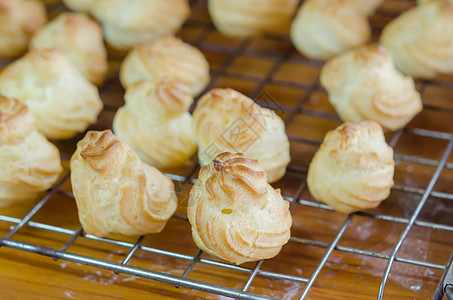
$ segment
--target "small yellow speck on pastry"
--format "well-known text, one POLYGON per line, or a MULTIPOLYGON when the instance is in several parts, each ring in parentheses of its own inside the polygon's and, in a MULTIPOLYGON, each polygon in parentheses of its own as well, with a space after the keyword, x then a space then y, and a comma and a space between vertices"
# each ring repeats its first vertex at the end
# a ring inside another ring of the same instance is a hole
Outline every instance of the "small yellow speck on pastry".
POLYGON ((201 168, 198 178, 191 191, 187 213, 192 229, 192 235, 198 247, 209 254, 237 264, 271 258, 277 255, 290 238, 290 230, 292 219, 289 210, 289 202, 283 200, 279 189, 274 189, 267 181, 266 173, 259 165, 257 160, 250 159, 241 154, 223 153, 215 158, 213 162, 201 168))

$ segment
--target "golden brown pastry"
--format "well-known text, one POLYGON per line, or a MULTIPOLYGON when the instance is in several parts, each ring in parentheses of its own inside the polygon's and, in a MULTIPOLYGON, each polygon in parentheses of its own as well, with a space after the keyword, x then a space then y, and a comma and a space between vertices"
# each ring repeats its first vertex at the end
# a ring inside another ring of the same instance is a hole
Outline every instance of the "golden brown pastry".
POLYGON ((383 0, 365 0, 367 1, 361 0, 352 0, 353 4, 357 6, 364 14, 368 16, 374 14, 374 13, 381 4, 382 4, 383 0))
POLYGON ((176 32, 188 17, 190 13, 190 8, 187 0, 113 0, 105 1, 96 2, 91 9, 92 14, 102 23, 106 41, 112 46, 118 49, 124 50, 128 50, 140 44, 157 39, 176 32))
POLYGON ((70 9, 74 11, 83 12, 89 13, 92 9, 92 8, 95 4, 96 3, 102 1, 106 1, 104 0, 62 0, 65 5, 70 9))
POLYGON ((209 82, 210 77, 209 72, 209 64, 201 51, 194 47, 173 36, 168 36, 152 42, 147 43, 137 47, 128 54, 121 67, 120 72, 120 79, 123 87, 127 88, 134 83, 143 79, 149 79, 156 83, 163 79, 175 79, 189 84, 191 95, 196 96, 206 87, 209 82))
POLYGON ((213 162, 201 168, 198 178, 190 193, 189 205, 187 211, 188 217, 191 224, 193 238, 198 247, 209 254, 237 264, 271 258, 277 255, 290 238, 290 230, 292 219, 289 210, 289 203, 283 200, 279 189, 273 189, 266 179, 266 173, 259 165, 257 160, 249 159, 240 154, 223 153, 215 158, 213 162))
POLYGON ((291 32, 291 38, 293 43, 298 50, 308 58, 326 60, 346 50, 368 43, 371 38, 371 30, 367 18, 367 14, 365 9, 355 3, 358 0, 306 0, 302 4, 292 25, 291 32))
POLYGON ((0 96, 0 207, 5 207, 25 200, 34 199, 39 192, 44 191, 52 186, 58 178, 62 170, 59 153, 58 149, 36 130, 36 125, 32 116, 25 105, 18 101, 13 99, 0 96))
POLYGON ((0 0, 0 58, 12 59, 18 56, 25 52, 28 46, 29 41, 35 32, 41 28, 46 23, 47 19, 45 6, 41 1, 35 0, 0 0))
POLYGON ((284 176, 286 168, 290 161, 288 137, 285 132, 285 126, 282 120, 274 111, 261 107, 248 97, 232 89, 214 89, 201 97, 193 114, 195 133, 198 145, 198 156, 201 166, 208 164, 219 154, 225 152, 240 152, 251 158, 259 160, 260 165, 267 173, 269 182, 275 182, 284 176))
POLYGON ((289 24, 299 2, 298 0, 208 0, 208 4, 209 12, 213 22, 218 30, 224 34, 237 37, 251 36, 259 34, 269 30, 274 30, 289 24))
MULTIPOLYGON (((417 0, 417 4, 419 5, 435 1, 445 1, 443 0, 417 0)), ((449 1, 453 3, 453 0, 447 0, 449 1)))
POLYGON ((380 41, 391 53, 397 67, 404 73, 413 77, 428 78, 432 78, 440 74, 446 74, 453 73, 453 1, 443 0, 438 1, 432 1, 408 10, 388 24, 384 29, 381 36, 380 41))
POLYGON ((102 31, 99 25, 94 21, 84 14, 74 13, 63 13, 45 26, 39 31, 35 35, 31 41, 30 46, 33 49, 43 50, 46 49, 59 49, 66 52, 69 56, 74 64, 89 81, 96 85, 100 85, 104 80, 108 71, 107 53, 103 44, 102 31))
POLYGON ((376 207, 389 196, 390 190, 394 183, 393 178, 394 170, 393 149, 387 145, 383 132, 379 124, 372 121, 363 121, 359 123, 345 123, 332 131, 328 132, 323 142, 310 164, 307 179, 308 189, 316 200, 321 201, 331 206, 337 211, 347 213, 376 207))
POLYGON ((416 91, 413 79, 403 75, 395 68, 390 54, 384 47, 375 45, 367 45, 348 51, 333 58, 323 67, 320 78, 321 83, 328 91, 330 101, 340 116, 342 120, 349 122, 358 122, 364 120, 372 120, 377 122, 386 129, 393 131, 403 127, 417 114, 422 110, 422 105, 420 94, 416 91))
POLYGON ((64 139, 72 137, 79 132, 85 131, 88 126, 96 122, 98 113, 102 110, 103 105, 96 87, 86 80, 76 67, 72 63, 67 55, 59 50, 31 51, 22 58, 7 66, 0 74, 0 94, 17 99, 26 104, 36 120, 38 129, 47 137, 51 139, 64 139))
POLYGON ((90 130, 83 139, 78 142, 77 148, 70 161, 71 175, 71 182, 78 209, 79 219, 86 233, 102 237, 114 232, 126 235, 138 235, 159 232, 163 229, 166 223, 176 209, 176 197, 173 184, 169 179, 158 170, 142 162, 129 146, 114 136, 110 130, 99 132, 90 130))
POLYGON ((125 106, 118 109, 113 122, 113 128, 116 135, 122 140, 129 144, 132 148, 143 161, 159 168, 169 168, 181 165, 196 153, 195 139, 192 127, 192 117, 188 111, 193 100, 186 83, 172 80, 167 80, 156 83, 152 81, 143 80, 137 82, 128 88, 125 95, 125 106))

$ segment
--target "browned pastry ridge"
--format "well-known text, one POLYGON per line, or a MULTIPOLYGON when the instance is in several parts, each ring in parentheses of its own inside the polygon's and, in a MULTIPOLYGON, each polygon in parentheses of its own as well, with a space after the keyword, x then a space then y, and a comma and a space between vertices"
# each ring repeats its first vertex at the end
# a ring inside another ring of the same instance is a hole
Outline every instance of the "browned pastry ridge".
POLYGON ((275 257, 289 239, 292 220, 289 210, 289 203, 283 199, 279 189, 273 189, 267 181, 267 174, 259 165, 257 160, 247 158, 241 154, 223 153, 218 156, 209 164, 201 168, 198 178, 190 193, 189 205, 187 210, 189 221, 192 226, 192 235, 198 247, 209 254, 237 264, 275 257))
POLYGON ((37 131, 35 121, 25 105, 18 101, 13 99, 0 96, 0 207, 4 207, 17 203, 21 201, 35 198, 39 192, 44 191, 52 186, 58 178, 62 170, 59 153, 58 149, 41 134, 37 131))
POLYGON ((80 222, 87 233, 99 236, 106 236, 112 233, 118 233, 126 235, 139 235, 160 232, 176 209, 176 197, 172 181, 155 168, 142 162, 129 146, 114 136, 109 129, 101 132, 89 131, 83 139, 78 142, 77 148, 70 161, 72 187, 78 210, 80 222))
POLYGON ((359 123, 345 123, 334 130, 328 132, 322 144, 310 163, 307 178, 308 189, 316 200, 329 204, 337 211, 347 213, 355 211, 377 207, 381 202, 389 196, 393 181, 394 168, 393 149, 386 143, 382 128, 375 121, 363 121, 359 123))

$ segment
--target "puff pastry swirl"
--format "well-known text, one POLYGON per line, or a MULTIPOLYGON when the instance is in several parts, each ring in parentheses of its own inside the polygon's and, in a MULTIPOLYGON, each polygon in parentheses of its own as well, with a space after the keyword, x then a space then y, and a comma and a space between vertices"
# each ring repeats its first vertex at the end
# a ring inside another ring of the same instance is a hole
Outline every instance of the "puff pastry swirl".
POLYGON ((59 153, 58 149, 51 143, 40 133, 36 129, 35 121, 25 105, 18 101, 13 99, 0 96, 0 203, 0 207, 5 207, 24 200, 33 199, 38 193, 51 187, 58 178, 62 170, 59 153))
POLYGON ((428 78, 432 78, 440 74, 448 74, 453 73, 453 1, 443 0, 431 1, 408 10, 388 24, 384 29, 381 36, 380 41, 391 53, 397 67, 404 73, 413 77, 428 78))
POLYGON ((161 81, 157 84, 151 81, 143 80, 135 83, 127 89, 125 97, 126 104, 117 111, 113 123, 114 132, 120 139, 128 143, 143 161, 159 168, 171 168, 182 164, 196 153, 195 138, 192 127, 192 115, 187 111, 193 100, 186 83, 172 80, 161 81))
POLYGON ((9 59, 17 57, 27 50, 28 44, 34 33, 44 26, 47 20, 45 5, 41 1, 35 0, 0 0, 0 58, 4 58, 9 59))
POLYGON ((144 79, 148 79, 157 82, 164 79, 174 79, 185 82, 189 85, 191 94, 194 96, 198 95, 206 86, 209 82, 210 77, 209 72, 209 64, 201 51, 194 47, 173 36, 168 36, 142 45, 137 47, 128 54, 121 67, 120 72, 120 78, 122 85, 126 88, 138 81, 144 79))
POLYGON ((360 6, 355 4, 353 0, 308 0, 303 2, 293 22, 291 29, 291 38, 296 48, 308 58, 326 60, 346 50, 365 44, 371 40, 371 30, 367 18, 366 10, 360 6))
POLYGON ((381 127, 373 121, 363 121, 359 123, 345 123, 332 131, 328 132, 323 142, 310 164, 307 179, 308 189, 316 200, 321 201, 331 206, 337 211, 345 213, 377 207, 381 202, 389 196, 390 189, 393 185, 394 164, 393 155, 393 149, 387 145, 381 127))
POLYGON ((37 128, 47 137, 51 139, 64 139, 72 137, 79 132, 85 131, 88 126, 96 122, 98 114, 103 106, 96 87, 86 80, 64 52, 52 49, 52 50, 33 51, 9 65, 0 73, 0 94, 17 99, 26 104, 36 120, 37 128))
POLYGON ((320 79, 321 83, 328 91, 330 101, 340 116, 342 120, 349 122, 358 122, 364 120, 372 120, 377 122, 386 129, 393 131, 403 127, 418 113, 422 110, 422 105, 420 94, 416 91, 413 79, 403 75, 395 68, 390 54, 383 46, 367 45, 344 53, 330 60, 322 69, 320 79))
POLYGON ((84 14, 74 13, 63 13, 49 23, 36 33, 30 44, 30 48, 39 50, 50 49, 59 49, 67 53, 75 65, 89 81, 96 85, 101 85, 107 75, 108 69, 107 53, 104 46, 101 28, 97 23, 84 14))
POLYGON ((79 218, 85 232, 102 237, 112 233, 118 233, 126 235, 140 235, 150 233, 160 232, 164 227, 176 208, 176 197, 173 184, 169 179, 158 170, 142 162, 127 144, 115 137, 110 130, 99 132, 90 130, 83 139, 78 142, 77 148, 70 161, 72 187, 78 208, 79 218))
POLYGON ((217 29, 227 35, 239 37, 256 35, 268 30, 274 30, 283 26, 289 23, 296 9, 299 2, 298 0, 208 0, 208 7, 210 15, 217 29))
POLYGON ((260 166, 267 172, 269 182, 275 182, 285 175, 286 168, 290 161, 288 137, 285 132, 285 126, 283 121, 274 111, 261 107, 248 97, 232 89, 213 89, 201 97, 193 113, 194 129, 198 145, 198 157, 201 165, 209 164, 218 154, 225 152, 240 152, 248 157, 259 160, 260 166))
POLYGON ((240 154, 223 153, 214 159, 212 163, 201 168, 198 179, 190 192, 189 206, 187 212, 192 228, 192 235, 198 247, 209 254, 237 264, 275 257, 279 253, 282 247, 289 239, 292 220, 289 210, 289 203, 283 200, 279 189, 274 189, 267 183, 265 171, 260 167, 257 160, 249 159, 240 154))

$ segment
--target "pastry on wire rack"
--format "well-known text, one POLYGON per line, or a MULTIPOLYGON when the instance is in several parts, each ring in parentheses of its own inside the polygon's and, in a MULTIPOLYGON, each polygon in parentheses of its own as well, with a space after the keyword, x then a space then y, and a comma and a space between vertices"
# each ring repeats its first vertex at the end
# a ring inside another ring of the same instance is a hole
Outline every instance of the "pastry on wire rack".
POLYGON ((292 219, 289 210, 289 202, 283 200, 279 189, 274 189, 267 181, 266 173, 260 166, 257 160, 247 158, 241 154, 223 153, 218 156, 209 164, 201 168, 198 179, 191 190, 187 213, 192 229, 192 235, 197 246, 208 254, 219 257, 230 262, 237 264, 271 258, 277 255, 290 238, 290 228, 292 224, 292 219))
POLYGON ((286 168, 290 161, 289 144, 288 138, 285 132, 285 125, 281 118, 272 110, 260 107, 253 100, 237 91, 229 89, 213 89, 201 97, 193 113, 194 127, 198 148, 198 157, 201 165, 207 165, 218 155, 224 152, 237 152, 245 154, 249 158, 257 159, 261 167, 266 171, 269 182, 275 182, 284 176, 286 168))
POLYGON ((387 130, 394 131, 405 126, 412 118, 422 110, 422 102, 419 94, 416 90, 414 82, 412 78, 401 74, 395 67, 391 55, 384 47, 376 45, 366 45, 341 54, 333 58, 322 68, 320 80, 329 93, 329 99, 344 122, 358 122, 364 120, 374 120, 387 130))
POLYGON ((346 123, 327 133, 322 144, 310 163, 307 178, 308 189, 314 198, 331 206, 338 212, 348 213, 376 207, 390 195, 390 188, 394 185, 393 178, 394 170, 393 149, 387 145, 382 129, 375 121, 363 121, 359 123, 346 123))
POLYGON ((351 49, 369 42, 371 38, 371 29, 367 19, 367 14, 368 10, 361 5, 357 5, 355 0, 305 0, 300 8, 293 22, 291 29, 291 39, 297 49, 308 58, 326 60, 344 51, 351 49))
POLYGON ((30 43, 30 49, 59 49, 67 53, 75 65, 89 81, 96 85, 102 84, 108 72, 108 68, 107 53, 103 43, 102 32, 100 26, 86 15, 77 13, 63 13, 49 23, 35 34, 30 43))
POLYGON ((41 1, 35 0, 0 0, 0 58, 11 59, 21 55, 27 50, 29 42, 35 32, 39 30, 47 22, 47 18, 45 6, 41 1))
POLYGON ((97 0, 92 2, 92 6, 89 11, 101 22, 107 43, 116 48, 122 50, 128 50, 143 43, 177 32, 188 17, 190 13, 190 8, 187 0, 97 0))
POLYGON ((408 10, 388 24, 384 29, 381 36, 380 41, 391 53, 397 67, 404 73, 413 77, 426 78, 432 78, 440 74, 449 74, 453 73, 453 1, 449 0, 440 0, 436 1, 431 1, 408 10))
POLYGON ((183 164, 196 153, 195 137, 192 127, 192 117, 188 110, 193 101, 193 97, 190 94, 188 85, 183 82, 172 80, 165 80, 157 82, 146 80, 137 82, 128 88, 125 95, 125 106, 118 109, 113 122, 113 128, 117 137, 128 143, 131 147, 143 161, 159 168, 169 168, 178 166, 183 164))
POLYGON ((14 62, 0 72, 0 94, 8 97, 15 98, 26 104, 36 120, 37 128, 47 137, 51 139, 66 139, 86 130, 88 126, 95 123, 98 115, 103 106, 97 88, 88 81, 73 64, 67 54, 60 50, 52 49, 51 50, 31 51, 22 58, 14 62))
POLYGON ((110 130, 103 131, 89 131, 83 139, 78 142, 77 147, 70 161, 72 188, 78 209, 79 219, 85 232, 91 234, 102 237, 115 233, 127 235, 139 235, 160 232, 176 209, 176 198, 173 182, 155 168, 142 162, 129 146, 113 135, 110 130))
POLYGON ((134 83, 143 79, 149 79, 156 83, 163 79, 174 79, 182 81, 188 84, 192 95, 195 96, 202 92, 209 82, 210 78, 209 71, 209 65, 203 53, 198 49, 173 36, 167 36, 157 40, 143 44, 133 49, 127 56, 121 66, 120 73, 120 79, 124 88, 127 88, 134 83))
MULTIPOLYGON (((445 1, 443 0, 417 0, 417 4, 419 5, 435 1, 445 1)), ((453 3, 453 0, 447 0, 449 1, 453 3)))
POLYGON ((219 31, 226 35, 237 37, 241 37, 257 35, 269 30, 274 30, 289 25, 299 2, 298 0, 208 0, 208 9, 213 22, 219 31))
POLYGON ((40 192, 44 191, 52 186, 58 178, 62 170, 59 152, 57 148, 45 138, 42 134, 37 131, 35 122, 32 115, 24 104, 17 100, 1 96, 0 98, 0 207, 4 207, 35 198, 40 192))

